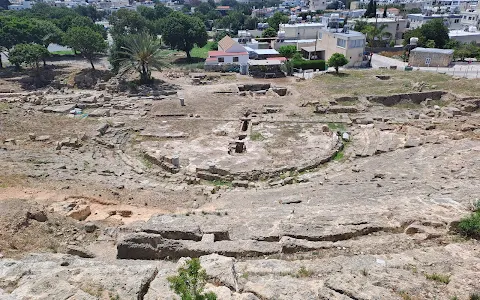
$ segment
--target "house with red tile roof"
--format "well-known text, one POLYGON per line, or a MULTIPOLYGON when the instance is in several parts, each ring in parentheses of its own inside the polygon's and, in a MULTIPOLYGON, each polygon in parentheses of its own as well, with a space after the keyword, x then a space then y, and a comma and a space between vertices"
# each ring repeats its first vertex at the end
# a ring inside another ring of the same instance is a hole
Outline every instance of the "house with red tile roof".
POLYGON ((230 6, 217 6, 216 9, 216 11, 221 12, 219 13, 223 16, 227 15, 228 12, 232 10, 230 6))
POLYGON ((226 35, 223 39, 218 42, 218 51, 209 51, 205 64, 211 65, 218 64, 216 65, 227 64, 247 64, 249 59, 249 55, 246 49, 241 45, 230 37, 226 35))

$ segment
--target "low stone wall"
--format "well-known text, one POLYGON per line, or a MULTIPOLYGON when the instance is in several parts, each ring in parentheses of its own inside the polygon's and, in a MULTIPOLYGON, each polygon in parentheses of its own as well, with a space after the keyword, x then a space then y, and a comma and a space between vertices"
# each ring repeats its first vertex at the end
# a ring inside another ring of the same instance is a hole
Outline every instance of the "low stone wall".
POLYGON ((174 156, 165 156, 153 153, 148 153, 150 152, 146 151, 143 154, 144 159, 145 159, 155 165, 159 166, 165 170, 172 173, 178 173, 180 169, 179 168, 179 158, 174 156))
POLYGON ((246 84, 238 85, 238 88, 240 92, 245 91, 253 91, 268 90, 271 86, 271 84, 269 83, 254 83, 252 84, 246 84))
POLYGON ((340 96, 342 97, 338 97, 334 98, 334 101, 339 102, 352 102, 360 100, 357 98, 359 97, 353 96, 340 96))
POLYGON ((384 96, 378 96, 374 95, 366 97, 368 101, 380 103, 386 106, 392 106, 399 103, 403 101, 410 101, 416 104, 419 104, 427 99, 440 100, 443 95, 448 93, 444 91, 427 91, 425 92, 417 92, 401 94, 397 94, 384 96))
POLYGON ((216 72, 232 72, 239 73, 240 71, 240 65, 236 64, 225 64, 219 65, 213 64, 215 65, 206 64, 204 65, 204 69, 205 71, 216 72))
POLYGON ((152 217, 136 232, 125 235, 117 242, 117 259, 135 259, 150 260, 161 259, 174 260, 184 257, 198 257, 214 253, 226 256, 239 258, 244 257, 260 257, 273 254, 288 254, 336 247, 334 243, 377 232, 387 232, 398 233, 403 232, 410 223, 393 222, 389 223, 365 223, 347 226, 339 230, 331 230, 320 228, 312 230, 302 227, 280 227, 278 231, 264 230, 260 229, 250 234, 244 235, 240 238, 230 238, 234 230, 232 224, 228 224, 230 217, 212 216, 214 218, 218 218, 215 223, 205 223, 205 217, 198 218, 193 215, 185 216, 158 215, 152 217))
POLYGON ((276 243, 249 240, 223 241, 215 241, 206 237, 203 241, 182 240, 164 239, 161 234, 141 233, 135 233, 127 236, 117 245, 117 258, 122 259, 140 259, 144 260, 161 259, 178 259, 182 257, 198 257, 214 253, 231 257, 255 257, 273 254, 277 254, 282 252, 282 244, 276 243))
POLYGON ((323 157, 315 157, 298 164, 292 165, 288 165, 278 168, 244 171, 246 172, 232 172, 228 170, 219 168, 215 166, 211 166, 208 168, 197 168, 196 173, 197 177, 207 180, 225 180, 223 181, 242 180, 253 181, 264 180, 278 177, 283 174, 290 171, 296 171, 301 172, 315 168, 331 160, 337 153, 343 149, 343 144, 340 138, 335 133, 332 138, 336 137, 337 141, 335 145, 329 154, 323 157))

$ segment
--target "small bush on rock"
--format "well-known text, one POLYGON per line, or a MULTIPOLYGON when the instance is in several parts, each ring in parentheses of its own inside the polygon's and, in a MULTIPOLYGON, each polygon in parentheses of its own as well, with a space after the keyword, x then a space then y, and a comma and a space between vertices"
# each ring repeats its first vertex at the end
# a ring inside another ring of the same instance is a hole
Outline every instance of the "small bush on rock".
POLYGON ((431 274, 425 274, 426 279, 439 282, 446 284, 448 284, 450 281, 450 276, 448 275, 446 275, 435 273, 431 274))
POLYGON ((478 293, 472 293, 469 298, 469 300, 480 300, 480 294, 478 293))
POLYGON ((205 270, 201 268, 200 261, 198 258, 194 258, 187 261, 186 264, 178 269, 178 275, 169 277, 166 279, 170 282, 170 287, 175 293, 181 297, 181 300, 216 300, 217 296, 213 292, 205 293, 203 291, 206 281, 207 276, 205 270))
POLYGON ((468 237, 477 239, 480 238, 480 211, 476 211, 476 212, 467 217, 461 219, 458 225, 458 229, 460 233, 468 237))

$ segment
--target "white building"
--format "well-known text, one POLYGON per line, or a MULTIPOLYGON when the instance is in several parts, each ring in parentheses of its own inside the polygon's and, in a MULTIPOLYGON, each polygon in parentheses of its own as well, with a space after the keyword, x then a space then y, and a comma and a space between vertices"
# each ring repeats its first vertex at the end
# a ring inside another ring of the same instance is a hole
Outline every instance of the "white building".
POLYGON ((35 2, 29 1, 24 1, 19 4, 13 4, 8 6, 8 10, 14 10, 18 11, 19 10, 30 9, 34 3, 35 2))
POLYGON ((279 24, 279 30, 278 35, 279 39, 289 40, 293 40, 298 39, 298 40, 305 39, 316 39, 318 33, 321 29, 325 27, 325 25, 321 23, 299 23, 295 24, 279 24))
POLYGON ((280 24, 279 29, 278 35, 276 40, 272 42, 272 47, 277 50, 282 46, 293 45, 297 47, 299 51, 302 47, 314 45, 319 31, 326 27, 320 23, 297 23, 295 24, 280 24))
POLYGON ((407 18, 410 23, 410 28, 415 29, 425 24, 429 21, 435 19, 442 19, 445 25, 451 30, 456 30, 464 28, 461 23, 462 16, 459 14, 433 14, 429 15, 419 14, 408 14, 407 18))
POLYGON ((80 6, 87 6, 88 4, 87 2, 83 1, 53 1, 55 2, 50 2, 51 5, 57 7, 61 7, 74 8, 80 6))
POLYGON ((325 14, 325 15, 321 17, 321 22, 324 26, 325 27, 333 27, 331 28, 339 27, 343 27, 344 21, 345 21, 345 17, 341 17, 339 13, 333 13, 329 14, 325 14))
POLYGON ((226 36, 218 42, 218 51, 209 51, 208 56, 205 63, 207 65, 235 64, 240 64, 240 65, 248 63, 249 57, 247 50, 241 45, 230 37, 226 36))
POLYGON ((297 7, 297 6, 301 7, 305 7, 305 1, 303 0, 284 0, 281 4, 281 6, 288 7, 297 7))
POLYGON ((460 23, 466 27, 468 27, 472 26, 478 29, 480 29, 480 11, 476 10, 470 10, 461 13, 462 18, 460 23))
POLYGON ((474 42, 478 44, 480 44, 480 32, 476 28, 476 27, 471 26, 473 27, 468 28, 465 30, 453 30, 449 32, 449 35, 450 39, 455 40, 461 43, 470 43, 474 42))
POLYGON ((464 11, 470 8, 471 8, 472 5, 475 5, 479 2, 476 0, 427 0, 424 7, 426 9, 430 9, 434 8, 438 9, 438 12, 442 11, 445 12, 452 12, 450 13, 464 11))
POLYGON ((310 0, 309 3, 309 7, 311 11, 324 10, 326 10, 327 6, 327 0, 310 0))

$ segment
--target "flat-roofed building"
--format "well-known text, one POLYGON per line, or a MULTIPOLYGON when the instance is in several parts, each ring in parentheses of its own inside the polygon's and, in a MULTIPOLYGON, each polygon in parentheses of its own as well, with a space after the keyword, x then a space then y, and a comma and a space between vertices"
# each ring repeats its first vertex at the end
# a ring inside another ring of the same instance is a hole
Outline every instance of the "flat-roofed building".
POLYGON ((461 23, 462 15, 458 14, 433 14, 429 15, 417 14, 408 14, 407 18, 409 22, 411 29, 415 29, 421 26, 434 19, 442 19, 445 25, 451 30, 455 30, 462 29, 463 25, 461 23))
POLYGON ((447 67, 452 63, 454 50, 450 49, 425 48, 418 47, 410 51, 409 60, 409 65, 416 67, 447 67))
POLYGON ((365 35, 359 32, 351 30, 339 30, 331 28, 323 29, 319 32, 318 41, 311 47, 306 46, 301 49, 304 57, 312 59, 311 52, 314 52, 314 59, 320 59, 327 60, 335 53, 343 54, 349 61, 346 67, 350 67, 359 66, 364 60, 364 54, 366 38, 365 35), (306 57, 307 54, 311 57, 306 57))

